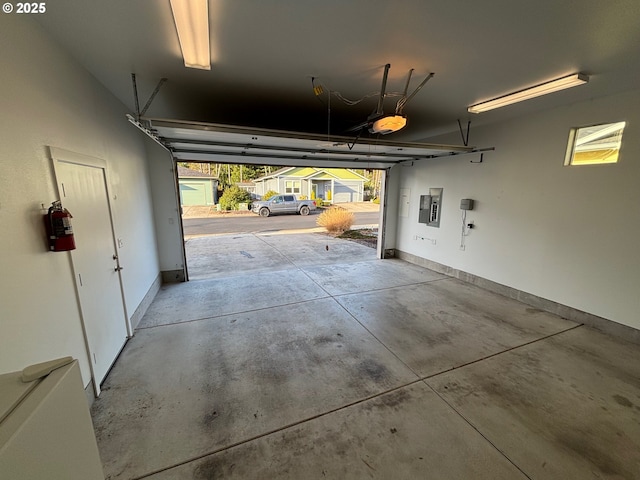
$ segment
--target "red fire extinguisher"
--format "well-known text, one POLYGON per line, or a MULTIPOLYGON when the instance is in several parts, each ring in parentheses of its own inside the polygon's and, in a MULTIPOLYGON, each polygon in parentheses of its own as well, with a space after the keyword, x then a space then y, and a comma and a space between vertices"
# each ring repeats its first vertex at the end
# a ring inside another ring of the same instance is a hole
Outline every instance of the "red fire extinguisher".
POLYGON ((51 251, 68 251, 76 248, 72 226, 70 220, 72 216, 68 210, 63 208, 60 201, 54 201, 48 210, 48 213, 44 216, 44 220, 49 240, 49 247, 51 251))

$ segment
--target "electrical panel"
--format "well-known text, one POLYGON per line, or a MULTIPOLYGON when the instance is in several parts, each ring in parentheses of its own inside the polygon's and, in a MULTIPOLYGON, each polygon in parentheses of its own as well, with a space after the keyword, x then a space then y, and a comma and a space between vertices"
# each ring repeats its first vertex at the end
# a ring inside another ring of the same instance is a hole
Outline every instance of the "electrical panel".
POLYGON ((430 188, 429 195, 421 195, 419 209, 419 223, 423 223, 429 226, 439 227, 440 219, 442 196, 443 188, 430 188))
POLYGON ((474 200, 472 199, 462 199, 460 202, 460 209, 463 210, 473 210, 474 208, 474 200))
POLYGON ((429 224, 429 214, 431 202, 431 195, 420 195, 419 216, 419 223, 429 224))

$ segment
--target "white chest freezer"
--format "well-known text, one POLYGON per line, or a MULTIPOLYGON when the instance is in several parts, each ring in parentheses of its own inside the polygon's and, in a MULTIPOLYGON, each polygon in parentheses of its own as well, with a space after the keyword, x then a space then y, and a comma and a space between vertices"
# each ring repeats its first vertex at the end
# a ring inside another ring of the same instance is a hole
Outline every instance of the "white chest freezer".
POLYGON ((0 477, 4 480, 105 480, 92 423, 77 361, 54 370, 44 378, 25 383, 21 379, 22 371, 0 375, 0 477))

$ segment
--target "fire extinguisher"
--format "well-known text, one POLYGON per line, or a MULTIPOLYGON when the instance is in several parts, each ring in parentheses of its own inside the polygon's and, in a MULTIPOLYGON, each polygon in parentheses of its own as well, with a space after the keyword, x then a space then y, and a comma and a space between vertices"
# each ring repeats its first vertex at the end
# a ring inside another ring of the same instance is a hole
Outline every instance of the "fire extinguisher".
POLYGON ((67 251, 76 249, 72 226, 70 220, 72 216, 68 210, 63 208, 59 200, 53 202, 44 218, 46 228, 49 240, 49 245, 50 251, 67 251))

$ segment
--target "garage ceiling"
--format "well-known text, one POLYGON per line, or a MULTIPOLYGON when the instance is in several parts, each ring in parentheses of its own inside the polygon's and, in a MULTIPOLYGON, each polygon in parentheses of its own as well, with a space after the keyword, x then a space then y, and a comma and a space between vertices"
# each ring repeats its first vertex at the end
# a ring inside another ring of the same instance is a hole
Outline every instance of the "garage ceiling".
MULTIPOLYGON (((638 87, 640 75, 640 4, 637 0, 542 0, 523 2, 508 0, 461 2, 446 0, 364 0, 308 2, 285 0, 208 0, 212 65, 211 71, 188 69, 184 66, 168 0, 112 0, 107 1, 59 0, 47 3, 47 13, 24 21, 36 21, 134 113, 131 73, 136 73, 142 106, 162 77, 168 78, 148 110, 147 116, 321 134, 343 135, 348 127, 364 120, 377 106, 373 97, 351 107, 333 98, 329 109, 326 96, 315 97, 310 77, 353 100, 379 90, 384 64, 391 63, 387 92, 402 91, 409 68, 415 68, 412 88, 431 71, 436 74, 404 109, 409 121, 407 127, 383 140, 414 141, 457 130, 457 120, 473 122, 470 139, 473 145, 473 127, 638 87), (467 114, 468 105, 578 71, 592 76, 586 85, 478 115, 467 114)), ((396 98, 385 101, 385 112, 393 110, 396 98)))
POLYGON ((157 119, 145 119, 139 123, 130 115, 129 120, 171 152, 178 161, 230 163, 288 166, 304 166, 375 169, 389 167, 400 163, 413 162, 437 157, 470 154, 479 155, 483 152, 470 147, 388 141, 379 139, 357 139, 353 137, 331 136, 252 128, 232 127, 224 125, 157 119))

